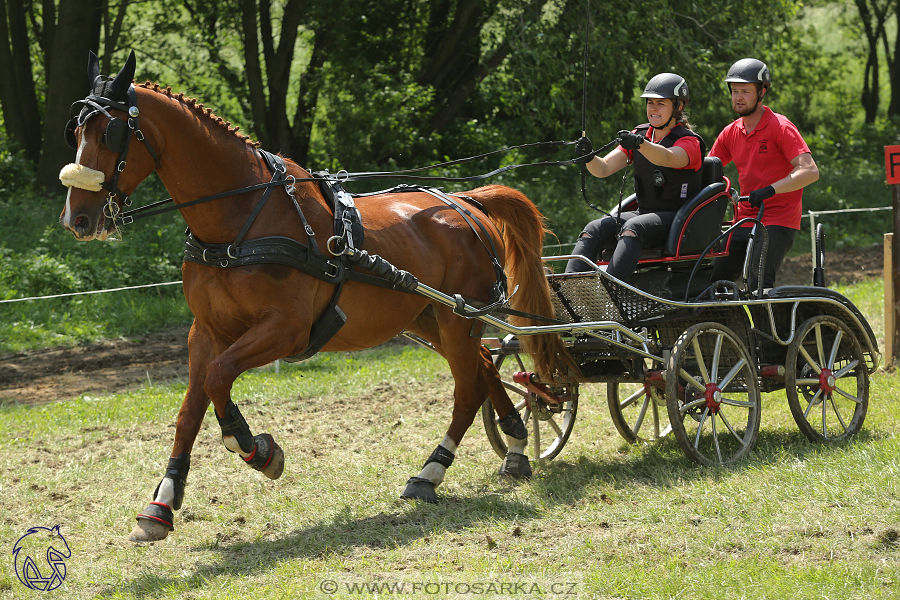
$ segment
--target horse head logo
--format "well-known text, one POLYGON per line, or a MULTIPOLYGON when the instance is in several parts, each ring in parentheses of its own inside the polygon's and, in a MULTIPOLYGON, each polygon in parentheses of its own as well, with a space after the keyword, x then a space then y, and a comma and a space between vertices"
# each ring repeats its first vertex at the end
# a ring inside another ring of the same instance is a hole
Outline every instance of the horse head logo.
POLYGON ((66 577, 66 568, 65 559, 71 558, 71 552, 57 525, 51 529, 43 527, 34 527, 29 529, 16 543, 13 549, 14 563, 16 574, 22 584, 31 589, 39 591, 48 591, 58 588, 66 577), (35 560, 35 556, 45 559, 46 564, 35 560))

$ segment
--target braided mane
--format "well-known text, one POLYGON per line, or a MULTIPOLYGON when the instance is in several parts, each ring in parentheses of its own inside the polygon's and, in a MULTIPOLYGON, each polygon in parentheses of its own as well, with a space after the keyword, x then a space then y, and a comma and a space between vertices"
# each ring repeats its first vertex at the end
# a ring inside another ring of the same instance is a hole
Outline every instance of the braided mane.
POLYGON ((158 84, 148 81, 138 86, 164 95, 178 101, 192 109, 195 112, 211 120, 248 144, 257 148, 260 146, 259 142, 252 140, 250 136, 239 133, 240 126, 232 127, 230 122, 225 121, 224 119, 213 114, 212 109, 205 106, 193 98, 186 97, 184 93, 173 94, 170 86, 163 88, 158 84))

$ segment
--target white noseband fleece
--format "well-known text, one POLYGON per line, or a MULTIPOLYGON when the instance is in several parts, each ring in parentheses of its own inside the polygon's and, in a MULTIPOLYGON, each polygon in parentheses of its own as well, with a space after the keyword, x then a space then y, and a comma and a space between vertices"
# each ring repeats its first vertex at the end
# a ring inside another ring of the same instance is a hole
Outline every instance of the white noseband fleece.
POLYGON ((63 185, 67 187, 74 187, 94 192, 101 190, 105 177, 104 173, 89 168, 80 164, 70 163, 61 170, 59 177, 63 185))

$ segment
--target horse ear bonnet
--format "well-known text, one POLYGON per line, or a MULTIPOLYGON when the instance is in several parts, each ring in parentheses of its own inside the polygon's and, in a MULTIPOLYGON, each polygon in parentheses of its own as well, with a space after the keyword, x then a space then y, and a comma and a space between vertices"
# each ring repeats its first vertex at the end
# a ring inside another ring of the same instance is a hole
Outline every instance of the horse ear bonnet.
MULTIPOLYGON (((128 100, 128 91, 133 79, 136 68, 136 58, 133 49, 125 64, 113 80, 101 76, 100 71, 99 59, 93 51, 89 51, 88 72, 89 84, 91 88, 90 95, 105 98, 115 102, 126 104, 128 100)), ((124 147, 129 131, 126 123, 120 119, 113 119, 107 129, 105 140, 108 147, 115 152, 119 152, 124 147)), ((91 109, 81 101, 76 101, 70 108, 70 119, 66 125, 64 136, 66 143, 73 149, 77 148, 75 133, 77 122, 91 109)))

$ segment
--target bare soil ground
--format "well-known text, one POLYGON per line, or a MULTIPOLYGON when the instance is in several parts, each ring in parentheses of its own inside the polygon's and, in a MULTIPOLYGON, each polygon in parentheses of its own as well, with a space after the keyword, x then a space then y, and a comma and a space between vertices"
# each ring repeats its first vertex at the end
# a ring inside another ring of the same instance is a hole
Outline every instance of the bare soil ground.
MULTIPOLYGON (((0 355, 0 404, 13 402, 33 404, 76 397, 82 394, 114 393, 165 382, 188 381, 187 327, 149 334, 137 339, 112 341, 85 347, 53 349, 35 352, 0 355)), ((853 282, 882 275, 883 263, 882 246, 834 252, 826 256, 826 282, 829 286, 840 281, 853 282)), ((812 271, 810 254, 786 258, 779 275, 778 285, 810 285, 812 271)))

